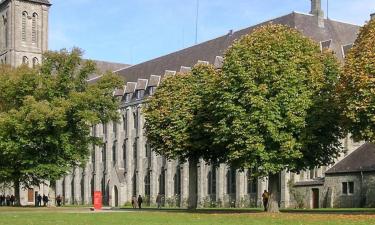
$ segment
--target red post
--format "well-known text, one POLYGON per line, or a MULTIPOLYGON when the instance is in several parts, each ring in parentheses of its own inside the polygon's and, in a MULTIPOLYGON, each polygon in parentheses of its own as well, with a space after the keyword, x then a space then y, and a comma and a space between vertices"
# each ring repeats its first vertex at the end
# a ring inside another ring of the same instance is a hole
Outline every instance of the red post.
POLYGON ((102 208, 102 193, 99 191, 95 191, 94 194, 94 209, 97 210, 101 210, 102 208))

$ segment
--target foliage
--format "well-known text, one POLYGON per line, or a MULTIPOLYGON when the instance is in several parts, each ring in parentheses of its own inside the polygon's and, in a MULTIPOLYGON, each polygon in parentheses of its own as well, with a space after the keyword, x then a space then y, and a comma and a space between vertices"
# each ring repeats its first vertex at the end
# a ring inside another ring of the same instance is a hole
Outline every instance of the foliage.
POLYGON ((352 49, 346 56, 346 60, 344 70, 340 80, 340 85, 337 92, 340 93, 340 101, 344 117, 346 127, 351 133, 356 140, 375 141, 375 59, 375 20, 371 20, 363 27, 361 29, 352 49))
POLYGON ((211 116, 206 106, 210 100, 208 94, 213 86, 214 81, 217 76, 216 72, 212 66, 198 65, 193 68, 192 73, 182 73, 165 78, 160 86, 157 90, 154 96, 150 97, 144 109, 146 121, 145 126, 145 131, 149 142, 152 148, 158 153, 170 159, 178 159, 183 162, 188 159, 193 158, 197 159, 202 158, 208 161, 217 160, 221 159, 223 155, 219 151, 218 146, 213 145, 210 120, 211 116))
POLYGON ((275 174, 285 169, 295 171, 330 163, 340 150, 338 138, 342 135, 337 122, 339 115, 334 103, 332 95, 332 87, 336 86, 336 81, 339 74, 338 63, 331 53, 322 54, 318 45, 295 30, 282 25, 276 25, 270 24, 256 29, 233 44, 226 53, 220 81, 212 97, 214 101, 210 104, 212 115, 215 119, 213 127, 217 143, 224 143, 227 149, 230 164, 238 168, 252 168, 256 176, 266 176, 270 174, 275 174))
POLYGON ((53 181, 58 179, 65 174, 74 166, 79 166, 85 163, 89 153, 89 144, 100 144, 100 139, 90 136, 90 127, 94 124, 111 120, 117 118, 118 101, 113 97, 113 90, 121 84, 120 80, 111 74, 104 75, 99 82, 91 85, 87 83, 88 76, 96 71, 92 61, 82 61, 80 49, 74 49, 70 52, 64 49, 59 52, 49 52, 44 55, 43 65, 33 69, 22 67, 14 69, 2 66, 0 70, 0 132, 0 182, 10 182, 14 184, 17 191, 17 185, 28 187, 32 185, 38 185, 46 180, 53 181))

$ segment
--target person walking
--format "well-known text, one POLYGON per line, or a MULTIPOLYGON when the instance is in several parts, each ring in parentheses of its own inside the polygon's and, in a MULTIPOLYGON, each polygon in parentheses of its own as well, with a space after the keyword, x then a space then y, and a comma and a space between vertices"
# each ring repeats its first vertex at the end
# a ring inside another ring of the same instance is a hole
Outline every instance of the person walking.
POLYGON ((43 206, 46 207, 48 203, 49 199, 48 200, 48 196, 44 195, 43 196, 42 200, 43 198, 43 206))
POLYGON ((138 207, 137 204, 137 200, 136 196, 133 196, 132 199, 132 205, 133 209, 136 209, 138 207))
POLYGON ((160 209, 161 209, 161 205, 162 199, 161 194, 159 193, 156 198, 157 208, 160 209))
POLYGON ((0 206, 4 206, 5 204, 5 195, 0 195, 0 206))
POLYGON ((6 206, 10 206, 10 197, 8 194, 6 197, 6 206))
POLYGON ((262 195, 264 210, 265 211, 269 210, 268 209, 269 194, 267 190, 264 190, 264 193, 262 195))
POLYGON ((59 194, 56 198, 57 206, 60 207, 61 207, 62 198, 59 194))
POLYGON ((139 210, 140 209, 141 209, 143 201, 142 197, 141 196, 140 194, 138 197, 138 201, 137 199, 138 203, 139 210))
POLYGON ((39 194, 37 197, 37 206, 40 207, 41 205, 42 200, 42 196, 39 194))
POLYGON ((16 196, 12 195, 10 197, 10 202, 11 206, 14 206, 15 202, 15 197, 16 196))

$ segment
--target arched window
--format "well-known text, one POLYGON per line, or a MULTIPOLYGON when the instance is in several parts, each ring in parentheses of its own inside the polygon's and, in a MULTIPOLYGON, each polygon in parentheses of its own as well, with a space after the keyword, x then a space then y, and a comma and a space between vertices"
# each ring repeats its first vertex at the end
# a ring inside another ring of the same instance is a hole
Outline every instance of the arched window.
POLYGON ((26 38, 27 20, 28 15, 26 11, 25 10, 22 14, 22 34, 21 32, 22 37, 22 41, 25 42, 26 42, 26 38))
POLYGON ((38 26, 37 25, 38 15, 37 13, 33 13, 32 20, 32 42, 33 44, 37 44, 38 40, 38 28, 37 30, 38 26))
POLYGON ((22 60, 22 64, 27 65, 29 64, 29 60, 27 56, 23 56, 22 60))
POLYGON ((33 65, 33 67, 36 67, 39 63, 39 62, 38 58, 34 57, 32 61, 33 65))

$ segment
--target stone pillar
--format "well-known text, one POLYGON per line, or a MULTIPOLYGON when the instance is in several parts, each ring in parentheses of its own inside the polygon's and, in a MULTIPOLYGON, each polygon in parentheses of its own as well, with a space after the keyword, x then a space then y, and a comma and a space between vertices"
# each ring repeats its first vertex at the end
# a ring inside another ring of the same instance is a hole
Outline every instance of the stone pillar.
POLYGON ((180 166, 182 167, 181 174, 181 207, 187 207, 188 200, 189 194, 189 166, 188 162, 180 166))
POLYGON ((81 169, 77 167, 74 170, 74 200, 73 204, 77 204, 77 205, 81 204, 82 200, 81 193, 81 176, 82 178, 81 169))
POLYGON ((198 183, 197 181, 198 189, 198 197, 197 195, 198 203, 198 207, 203 207, 204 200, 207 195, 207 187, 206 189, 207 181, 207 177, 206 164, 203 159, 201 159, 199 160, 198 169, 198 183))
POLYGON ((280 204, 281 208, 288 208, 290 204, 290 198, 289 183, 291 176, 290 172, 288 172, 284 170, 285 171, 282 171, 280 176, 281 176, 281 196, 280 204))
POLYGON ((91 194, 90 181, 91 175, 90 166, 91 165, 87 164, 83 172, 84 184, 84 189, 83 204, 88 205, 91 203, 90 198, 91 194))
POLYGON ((171 198, 173 195, 174 194, 173 189, 174 184, 173 179, 173 163, 171 161, 167 161, 166 166, 166 173, 165 190, 165 195, 166 199, 171 198))
POLYGON ((225 172, 225 165, 221 163, 217 169, 216 187, 217 194, 216 195, 216 200, 218 204, 219 207, 223 207, 225 191, 225 186, 224 182, 226 181, 225 172))
POLYGON ((72 175, 70 174, 66 176, 65 177, 64 182, 65 188, 64 199, 64 203, 70 205, 72 202, 71 184, 72 179, 72 175))
POLYGON ((247 182, 246 181, 246 177, 244 172, 241 172, 237 171, 236 176, 236 207, 245 207, 245 205, 243 205, 246 192, 245 186, 247 182))
POLYGON ((150 171, 151 169, 150 180, 150 201, 151 205, 155 204, 155 202, 156 198, 159 193, 158 186, 158 171, 157 156, 155 152, 152 152, 151 155, 151 166, 150 171))
POLYGON ((64 178, 60 179, 57 181, 56 182, 56 188, 55 193, 56 191, 56 196, 58 195, 63 196, 63 192, 62 194, 63 186, 62 188, 63 183, 63 179, 64 178))
POLYGON ((264 190, 268 190, 268 178, 258 178, 258 191, 257 196, 258 202, 257 200, 258 204, 258 207, 263 207, 262 195, 264 191, 264 190))
POLYGON ((137 161, 138 159, 137 168, 138 173, 137 182, 137 187, 138 195, 140 195, 144 196, 145 192, 145 184, 144 180, 146 175, 145 167, 144 162, 145 164, 145 144, 146 146, 145 139, 143 130, 144 124, 144 118, 142 114, 141 113, 141 108, 139 105, 136 109, 138 114, 138 135, 137 133, 138 138, 137 147, 137 155, 138 153, 137 161))

